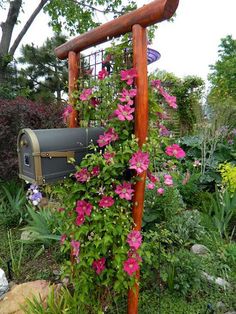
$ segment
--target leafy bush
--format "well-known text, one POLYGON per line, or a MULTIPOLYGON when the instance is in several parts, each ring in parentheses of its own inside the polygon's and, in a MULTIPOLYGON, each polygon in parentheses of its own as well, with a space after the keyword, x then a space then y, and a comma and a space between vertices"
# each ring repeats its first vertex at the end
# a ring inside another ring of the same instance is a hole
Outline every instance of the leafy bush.
POLYGON ((183 295, 191 294, 195 290, 199 290, 201 285, 201 262, 199 257, 188 251, 184 249, 182 249, 174 253, 174 258, 168 263, 164 263, 164 268, 161 273, 162 279, 166 282, 168 287, 171 291, 175 291, 183 295))
POLYGON ((58 241, 60 240, 60 235, 56 235, 55 233, 58 227, 58 225, 54 214, 51 209, 45 208, 38 210, 40 211, 35 211, 34 209, 29 206, 27 206, 28 214, 29 214, 28 225, 22 229, 30 233, 30 237, 29 241, 40 243, 44 244, 45 246, 49 246, 55 243, 55 240, 58 241))
POLYGON ((4 182, 6 183, 0 182, 0 199, 1 203, 0 210, 0 214, 1 218, 0 223, 1 224, 6 227, 14 227, 18 225, 25 219, 26 215, 26 204, 27 202, 25 194, 23 185, 15 181, 4 182))
POLYGON ((17 98, 12 100, 0 99, 0 144, 1 142, 0 151, 0 178, 7 180, 14 177, 17 172, 17 155, 16 151, 17 137, 18 133, 21 128, 32 128, 36 129, 41 128, 63 127, 62 118, 62 107, 54 104, 47 104, 47 106, 41 103, 36 103, 21 97, 17 98))
POLYGON ((168 225, 169 230, 179 237, 179 239, 183 245, 187 245, 200 239, 202 235, 203 235, 205 231, 203 226, 201 224, 201 216, 199 211, 195 210, 189 210, 181 212, 179 215, 174 216, 168 225))
POLYGON ((172 187, 166 187, 164 195, 158 195, 156 190, 146 190, 144 205, 143 225, 145 230, 151 228, 157 223, 169 220, 170 219, 184 208, 184 204, 181 196, 179 192, 176 188, 172 187))

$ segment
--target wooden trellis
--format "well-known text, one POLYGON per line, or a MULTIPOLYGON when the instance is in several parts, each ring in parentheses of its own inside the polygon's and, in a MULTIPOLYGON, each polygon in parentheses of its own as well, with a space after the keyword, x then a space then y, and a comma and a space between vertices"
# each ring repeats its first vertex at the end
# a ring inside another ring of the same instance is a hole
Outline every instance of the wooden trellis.
MULTIPOLYGON (((146 27, 165 20, 171 18, 175 12, 178 6, 179 0, 156 0, 138 9, 100 26, 75 38, 56 48, 55 52, 58 58, 63 59, 68 59, 69 71, 69 102, 73 105, 76 101, 73 97, 73 92, 77 90, 77 83, 80 71, 80 53, 84 50, 93 46, 109 41, 110 39, 118 37, 127 33, 132 32, 133 57, 133 67, 136 68, 138 76, 135 82, 137 90, 137 94, 135 98, 135 135, 138 140, 139 148, 146 142, 148 127, 148 89, 147 66, 147 34, 146 27)), ((133 200, 133 210, 132 212, 135 225, 135 230, 141 230, 143 209, 145 185, 146 171, 139 175, 140 179, 136 184, 133 200)), ((128 314, 138 314, 138 308, 139 285, 136 284, 134 288, 129 290, 128 297, 128 314)), ((69 127, 77 127, 79 120, 75 109, 70 116, 69 123, 69 127)), ((137 278, 139 281, 139 272, 136 273, 137 278)))

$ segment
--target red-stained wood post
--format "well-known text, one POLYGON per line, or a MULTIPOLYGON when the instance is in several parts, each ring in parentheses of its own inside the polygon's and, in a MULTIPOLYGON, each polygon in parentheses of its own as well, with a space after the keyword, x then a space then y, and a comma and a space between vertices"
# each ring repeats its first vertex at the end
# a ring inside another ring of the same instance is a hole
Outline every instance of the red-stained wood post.
MULTIPOLYGON (((73 106, 75 105, 76 100, 73 95, 73 94, 78 88, 77 83, 79 75, 79 70, 80 56, 79 52, 78 54, 72 51, 70 51, 68 55, 68 78, 69 100, 69 104, 73 106)), ((69 117, 69 128, 74 128, 78 126, 79 126, 79 121, 77 111, 73 109, 69 117)))
MULTIPOLYGON (((132 27, 133 39, 133 65, 136 69, 138 75, 136 80, 137 94, 135 98, 135 135, 138 140, 140 150, 146 141, 148 133, 148 89, 147 66, 147 35, 146 28, 145 28, 137 24, 132 27)), ((145 171, 138 176, 140 180, 136 183, 135 188, 133 203, 133 210, 132 212, 135 225, 134 230, 141 230, 142 222, 143 209, 145 189, 146 171, 145 171)), ((128 295, 128 314, 138 314, 139 282, 134 285, 134 288, 129 290, 128 295)), ((136 274, 136 279, 139 281, 140 273, 139 270, 136 274)))

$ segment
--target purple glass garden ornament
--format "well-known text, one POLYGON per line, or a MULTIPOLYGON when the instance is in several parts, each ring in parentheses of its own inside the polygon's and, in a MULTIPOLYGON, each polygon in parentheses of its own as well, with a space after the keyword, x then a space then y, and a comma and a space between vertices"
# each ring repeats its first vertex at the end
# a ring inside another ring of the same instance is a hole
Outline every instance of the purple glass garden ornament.
POLYGON ((161 56, 161 54, 157 51, 151 48, 147 48, 147 61, 148 65, 154 62, 159 60, 161 56))

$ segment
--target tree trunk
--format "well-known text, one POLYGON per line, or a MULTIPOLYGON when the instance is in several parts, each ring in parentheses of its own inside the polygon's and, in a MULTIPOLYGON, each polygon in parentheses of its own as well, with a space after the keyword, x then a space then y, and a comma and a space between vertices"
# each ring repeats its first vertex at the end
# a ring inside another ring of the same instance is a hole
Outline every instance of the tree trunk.
POLYGON ((40 2, 30 17, 27 21, 18 35, 15 40, 13 44, 10 49, 10 45, 12 37, 12 33, 17 21, 22 4, 22 0, 14 0, 10 1, 10 5, 6 21, 1 23, 2 33, 2 37, 0 43, 0 83, 3 83, 6 78, 6 72, 7 66, 11 61, 18 46, 20 42, 26 33, 36 17, 44 6, 49 0, 41 0, 40 2))

